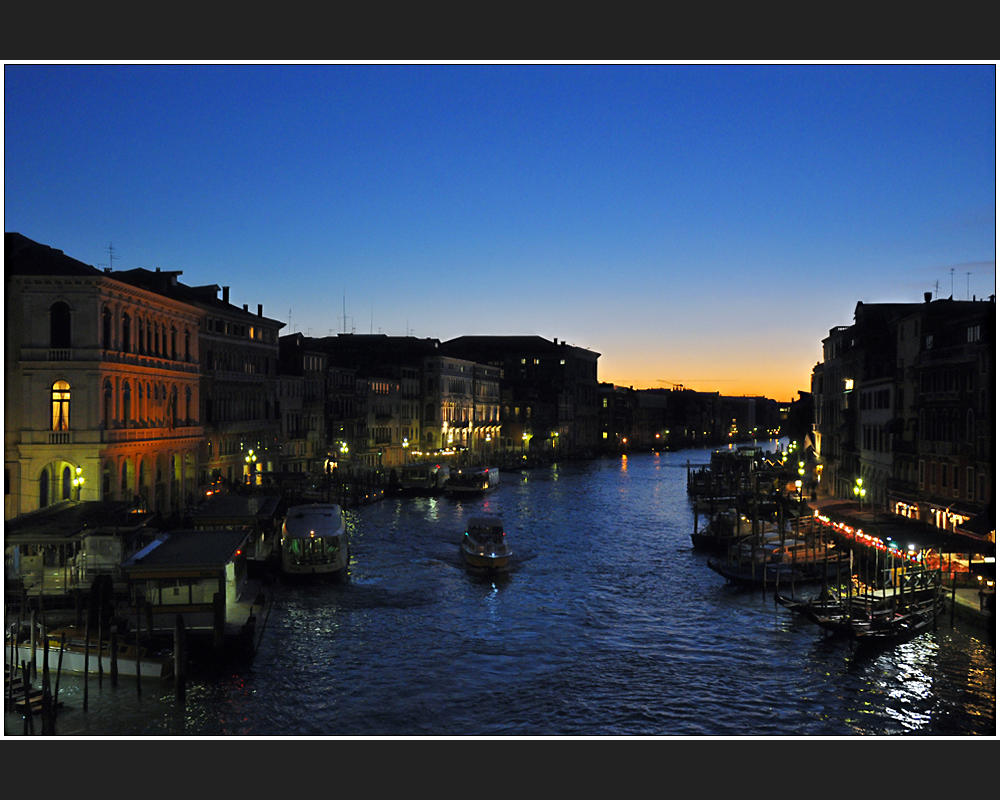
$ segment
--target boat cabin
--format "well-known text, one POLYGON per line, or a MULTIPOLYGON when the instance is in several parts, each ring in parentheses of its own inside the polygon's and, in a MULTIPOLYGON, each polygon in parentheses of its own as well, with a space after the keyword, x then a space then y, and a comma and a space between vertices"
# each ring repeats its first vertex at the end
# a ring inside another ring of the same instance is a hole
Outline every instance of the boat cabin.
POLYGON ((470 517, 466 530, 467 535, 475 542, 482 545, 490 544, 497 545, 503 544, 505 536, 502 520, 498 517, 484 516, 470 517))

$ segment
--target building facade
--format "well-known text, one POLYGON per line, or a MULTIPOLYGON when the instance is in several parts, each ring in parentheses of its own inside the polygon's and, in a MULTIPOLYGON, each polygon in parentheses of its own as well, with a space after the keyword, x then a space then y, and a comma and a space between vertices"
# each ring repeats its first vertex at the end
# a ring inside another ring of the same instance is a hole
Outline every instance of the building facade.
POLYGON ((194 500, 203 432, 200 416, 199 330, 203 311, 197 307, 120 280, 109 270, 101 271, 15 233, 5 233, 5 518, 9 518, 64 500, 118 500, 165 515, 177 512, 194 500))
POLYGON ((922 303, 856 304, 854 325, 833 328, 823 342, 823 360, 813 369, 812 384, 815 417, 813 433, 822 485, 832 495, 923 522, 952 532, 983 516, 994 516, 995 406, 995 299, 980 301, 931 300, 928 293, 922 303))

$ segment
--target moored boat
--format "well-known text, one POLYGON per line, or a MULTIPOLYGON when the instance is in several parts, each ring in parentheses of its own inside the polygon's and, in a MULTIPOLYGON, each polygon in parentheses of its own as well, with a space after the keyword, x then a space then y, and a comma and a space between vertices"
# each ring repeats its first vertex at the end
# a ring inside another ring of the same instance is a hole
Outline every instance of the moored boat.
POLYGON ((492 467, 475 467, 473 468, 463 468, 451 473, 446 486, 446 492, 450 495, 471 495, 480 494, 490 491, 500 484, 500 472, 498 468, 492 467))
POLYGON ((12 644, 9 636, 5 644, 5 661, 9 665, 13 657, 16 665, 32 662, 33 652, 36 670, 42 670, 47 662, 49 670, 78 674, 112 673, 112 661, 117 675, 157 679, 173 676, 173 657, 167 652, 154 652, 141 645, 137 646, 125 633, 116 637, 114 652, 110 638, 99 639, 92 632, 88 639, 87 634, 74 626, 65 626, 48 631, 44 639, 40 634, 32 647, 29 628, 23 626, 17 631, 16 642, 12 644))
POLYGON ((741 514, 733 507, 726 511, 717 513, 710 517, 708 522, 699 530, 691 534, 693 549, 714 552, 724 552, 747 536, 751 535, 752 523, 745 515, 741 514))
POLYGON ((722 556, 709 557, 708 566, 731 583, 760 586, 775 586, 833 581, 841 575, 850 575, 850 555, 836 549, 832 543, 808 542, 799 539, 785 538, 786 534, 776 534, 781 538, 745 539, 722 556))
POLYGON ((450 475, 450 467, 446 464, 440 464, 428 462, 405 464, 400 471, 399 488, 401 492, 412 494, 433 494, 441 492, 446 488, 450 475))
POLYGON ((939 575, 936 571, 919 568, 901 576, 902 586, 877 589, 852 582, 846 589, 828 590, 814 600, 800 601, 775 593, 776 602, 794 612, 803 615, 828 633, 844 637, 863 647, 887 646, 913 638, 934 625, 938 614, 943 612, 943 600, 940 589, 939 575))
POLYGON ((349 545, 343 513, 339 504, 310 504, 290 507, 281 528, 280 552, 282 573, 290 577, 329 577, 340 579, 346 577, 349 563, 349 545))
POLYGON ((512 555, 512 550, 508 543, 501 518, 493 516, 474 516, 469 519, 462 537, 460 548, 466 564, 474 568, 493 569, 507 569, 512 555))

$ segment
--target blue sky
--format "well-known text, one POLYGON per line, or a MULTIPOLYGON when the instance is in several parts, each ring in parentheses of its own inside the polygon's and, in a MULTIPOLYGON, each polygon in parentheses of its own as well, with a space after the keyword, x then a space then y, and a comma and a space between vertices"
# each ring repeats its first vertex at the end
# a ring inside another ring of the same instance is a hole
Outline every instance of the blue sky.
POLYGON ((925 290, 960 299, 995 294, 996 150, 996 68, 994 64, 686 65, 450 65, 389 64, 125 65, 8 64, 4 65, 5 231, 16 231, 95 266, 182 270, 184 283, 230 285, 232 303, 258 305, 292 331, 320 336, 347 330, 448 339, 465 334, 539 334, 600 352, 598 379, 642 388, 681 383, 689 388, 790 399, 805 389, 829 328, 852 323, 856 302, 921 301, 925 290))

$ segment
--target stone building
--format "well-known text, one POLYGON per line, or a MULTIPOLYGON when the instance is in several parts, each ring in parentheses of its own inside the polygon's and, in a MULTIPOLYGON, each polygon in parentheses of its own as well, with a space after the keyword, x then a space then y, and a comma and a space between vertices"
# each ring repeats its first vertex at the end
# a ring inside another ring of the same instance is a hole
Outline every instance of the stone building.
POLYGON ((835 327, 823 341, 823 361, 814 366, 812 384, 815 419, 813 432, 821 484, 831 495, 858 501, 863 506, 915 519, 950 532, 994 511, 995 409, 995 299, 980 301, 931 300, 929 293, 923 303, 856 304, 854 325, 835 327))
POLYGON ((191 503, 198 482, 200 449, 204 433, 199 413, 201 398, 198 333, 204 311, 198 307, 119 279, 111 270, 101 270, 10 231, 5 236, 5 519, 64 500, 117 500, 168 515, 191 503))
POLYGON ((134 269, 112 273, 117 279, 187 304, 199 310, 197 369, 199 373, 201 403, 196 408, 204 430, 204 437, 199 450, 198 485, 203 486, 221 479, 230 485, 256 482, 261 472, 278 470, 281 419, 277 399, 278 385, 279 333, 284 323, 263 316, 263 305, 258 304, 256 313, 231 303, 229 287, 216 285, 188 286, 179 281, 180 271, 134 269))
POLYGON ((500 416, 502 448, 513 453, 525 446, 528 451, 570 454, 596 453, 602 440, 598 414, 597 362, 600 354, 556 339, 549 340, 539 336, 462 336, 441 344, 443 355, 490 366, 498 370, 502 397, 500 416))

